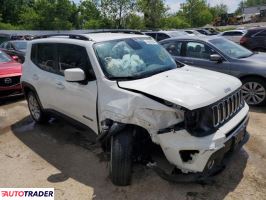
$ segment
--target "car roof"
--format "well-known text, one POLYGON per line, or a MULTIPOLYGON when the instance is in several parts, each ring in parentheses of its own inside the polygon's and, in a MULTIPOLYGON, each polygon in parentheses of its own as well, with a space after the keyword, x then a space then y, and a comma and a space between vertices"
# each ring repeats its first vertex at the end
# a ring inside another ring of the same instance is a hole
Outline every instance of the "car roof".
POLYGON ((32 39, 33 43, 40 41, 44 42, 45 41, 50 41, 56 39, 69 40, 70 38, 73 39, 77 39, 80 41, 85 40, 83 41, 99 42, 115 40, 133 38, 151 38, 150 36, 146 35, 135 34, 117 33, 104 32, 102 33, 95 33, 79 34, 75 35, 71 34, 70 35, 64 34, 62 35, 58 34, 53 35, 49 35, 42 37, 37 38, 33 40, 32 39))
POLYGON ((106 41, 122 39, 133 38, 146 38, 151 36, 137 34, 133 34, 117 33, 90 33, 88 34, 81 34, 84 36, 89 38, 95 42, 99 42, 106 41))
POLYGON ((247 32, 247 30, 239 29, 235 29, 237 30, 230 30, 222 32, 223 33, 230 32, 234 32, 238 31, 239 32, 244 32, 242 33, 247 32))
POLYGON ((167 41, 182 40, 189 40, 200 41, 198 40, 208 42, 209 40, 221 38, 221 37, 215 35, 209 36, 201 35, 203 36, 196 36, 198 35, 194 36, 187 35, 183 36, 170 38, 160 41, 160 43, 163 42, 167 41))

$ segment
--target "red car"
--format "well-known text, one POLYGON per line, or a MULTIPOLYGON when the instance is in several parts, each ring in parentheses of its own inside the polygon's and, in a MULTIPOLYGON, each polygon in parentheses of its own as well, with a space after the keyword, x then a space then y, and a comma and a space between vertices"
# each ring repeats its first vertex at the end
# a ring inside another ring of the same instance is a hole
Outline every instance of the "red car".
POLYGON ((13 58, 7 55, 7 54, 0 50, 0 98, 2 98, 12 96, 21 95, 22 93, 22 88, 20 82, 20 78, 22 74, 22 65, 14 60, 17 58, 13 58))

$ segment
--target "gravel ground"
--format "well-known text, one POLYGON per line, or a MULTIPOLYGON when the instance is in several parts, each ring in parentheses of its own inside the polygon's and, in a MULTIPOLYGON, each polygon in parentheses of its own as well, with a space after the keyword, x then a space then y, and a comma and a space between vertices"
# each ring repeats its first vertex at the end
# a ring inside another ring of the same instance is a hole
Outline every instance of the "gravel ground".
POLYGON ((194 183, 186 184, 173 184, 161 179, 157 174, 143 166, 138 166, 134 168, 132 185, 127 187, 117 187, 112 184, 108 177, 108 164, 99 146, 95 142, 95 137, 92 133, 84 132, 69 125, 65 121, 54 120, 48 125, 44 126, 38 125, 33 122, 29 116, 26 102, 22 99, 14 99, 14 100, 0 104, 0 187, 51 187, 55 188, 55 199, 66 200, 111 199, 143 199, 147 200, 162 199, 196 200, 209 199, 215 200, 230 199, 244 199, 249 200, 256 199, 260 200, 265 199, 266 187, 266 172, 265 168, 266 164, 266 138, 265 134, 266 126, 266 108, 251 108, 250 119, 248 130, 251 135, 250 140, 244 149, 234 155, 231 162, 223 172, 216 176, 211 184, 198 184, 194 183))

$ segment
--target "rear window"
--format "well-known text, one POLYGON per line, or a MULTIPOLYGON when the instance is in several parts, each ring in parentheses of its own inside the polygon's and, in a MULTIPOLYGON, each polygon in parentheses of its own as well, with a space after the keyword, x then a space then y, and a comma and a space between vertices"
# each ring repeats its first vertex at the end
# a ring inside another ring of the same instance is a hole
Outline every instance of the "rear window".
POLYGON ((41 44, 33 44, 32 47, 31 54, 31 58, 32 62, 40 68, 44 70, 50 72, 55 73, 59 70, 57 70, 56 59, 56 44, 48 44, 50 43, 45 44, 39 43, 41 44))
POLYGON ((8 62, 11 61, 10 57, 6 54, 4 52, 0 51, 0 63, 8 62))
POLYGON ((64 75, 64 70, 74 68, 78 68, 83 69, 87 77, 91 80, 95 80, 95 75, 90 62, 87 52, 85 48, 81 46, 70 44, 65 44, 45 43, 32 44, 31 59, 33 63, 43 70, 61 75, 64 75))
POLYGON ((252 29, 248 30, 248 31, 246 35, 247 36, 251 36, 264 30, 262 29, 252 29))
POLYGON ((256 33, 256 37, 265 37, 266 35, 266 30, 262 31, 257 34, 256 33))
POLYGON ((239 31, 235 31, 233 32, 226 32, 222 35, 225 36, 241 36, 245 33, 239 31))

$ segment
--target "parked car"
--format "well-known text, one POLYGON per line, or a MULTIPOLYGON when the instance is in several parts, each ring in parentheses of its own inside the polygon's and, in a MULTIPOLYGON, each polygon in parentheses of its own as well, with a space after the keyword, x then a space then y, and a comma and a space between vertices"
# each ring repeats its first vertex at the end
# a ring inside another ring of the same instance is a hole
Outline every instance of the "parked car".
POLYGON ((213 33, 208 30, 204 29, 195 29, 195 31, 199 32, 201 34, 209 36, 214 35, 216 35, 216 33, 213 33))
POLYGON ((243 46, 251 50, 256 51, 262 52, 266 52, 266 27, 263 27, 259 28, 255 28, 247 30, 246 34, 241 38, 240 43, 243 46))
POLYGON ((147 32, 142 32, 145 34, 150 36, 156 40, 156 41, 160 41, 168 38, 179 37, 179 36, 190 35, 184 31, 149 31, 147 32))
POLYGON ((240 44, 240 41, 243 36, 244 35, 245 35, 247 31, 245 30, 232 30, 228 31, 225 31, 219 34, 219 36, 225 37, 225 38, 237 43, 240 44))
POLYGON ((1 44, 0 47, 1 50, 6 52, 8 55, 12 56, 16 56, 18 57, 20 62, 23 63, 25 59, 25 54, 27 47, 27 45, 28 41, 24 40, 10 40, 12 41, 7 41, 1 44))
POLYGON ((266 102, 266 66, 265 68, 266 57, 266 53, 255 53, 233 42, 221 37, 211 36, 213 37, 187 37, 163 40, 161 43, 171 55, 175 57, 178 61, 194 66, 233 75, 241 80, 243 84, 242 88, 242 92, 246 101, 250 105, 264 105, 266 102))
POLYGON ((204 34, 202 34, 195 30, 191 29, 187 30, 183 30, 191 36, 204 36, 204 34))
POLYGON ((207 30, 214 35, 218 35, 220 32, 216 29, 211 27, 207 28, 209 27, 206 27, 202 29, 207 30))
POLYGON ((221 162, 228 153, 241 146, 248 140, 248 134, 246 128, 248 121, 248 106, 243 100, 240 93, 241 83, 237 78, 220 73, 188 66, 175 62, 169 53, 151 37, 144 35, 109 33, 96 33, 90 34, 48 37, 31 41, 28 46, 26 57, 23 67, 22 84, 32 118, 38 123, 47 121, 49 114, 62 116, 71 121, 89 128, 95 132, 105 151, 110 152, 110 177, 115 185, 128 185, 130 182, 133 160, 145 160, 150 157, 151 148, 155 146, 161 148, 170 166, 167 171, 160 167, 160 161, 148 165, 165 177, 178 178, 179 182, 182 175, 175 176, 176 168, 184 172, 182 180, 196 181, 216 172, 221 166, 221 162))
POLYGON ((29 40, 33 39, 33 36, 31 35, 24 35, 10 34, 0 33, 0 44, 2 44, 4 42, 12 40, 29 40))
POLYGON ((0 49, 0 99, 6 97, 14 96, 23 94, 22 93, 22 88, 20 83, 21 71, 21 64, 12 59, 12 58, 2 51, 0 49))

